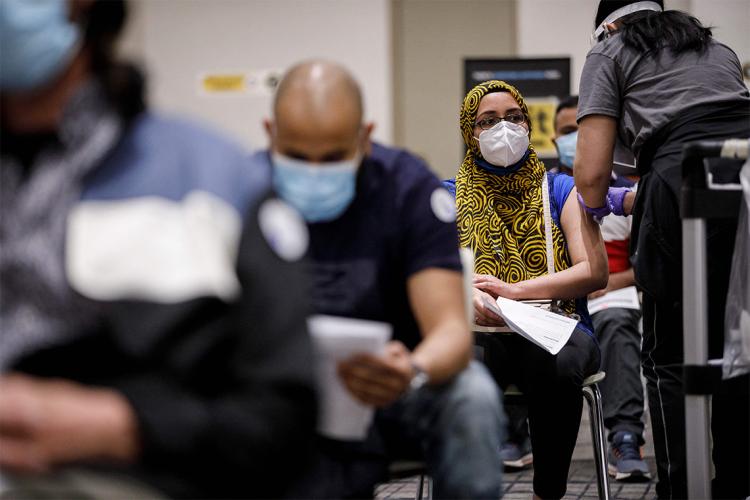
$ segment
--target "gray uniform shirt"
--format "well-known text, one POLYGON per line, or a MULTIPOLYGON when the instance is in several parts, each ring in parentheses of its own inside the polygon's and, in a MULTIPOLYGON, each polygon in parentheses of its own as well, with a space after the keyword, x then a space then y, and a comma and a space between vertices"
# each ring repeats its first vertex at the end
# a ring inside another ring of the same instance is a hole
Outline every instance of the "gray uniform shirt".
POLYGON ((617 119, 620 140, 637 155, 645 143, 663 127, 692 107, 703 105, 737 102, 738 106, 750 106, 750 96, 742 78, 741 66, 737 56, 730 48, 716 41, 711 41, 706 51, 702 53, 691 51, 675 55, 668 49, 653 53, 642 53, 624 45, 619 35, 615 34, 594 46, 588 54, 581 76, 577 117, 578 121, 589 115, 606 115, 617 119))

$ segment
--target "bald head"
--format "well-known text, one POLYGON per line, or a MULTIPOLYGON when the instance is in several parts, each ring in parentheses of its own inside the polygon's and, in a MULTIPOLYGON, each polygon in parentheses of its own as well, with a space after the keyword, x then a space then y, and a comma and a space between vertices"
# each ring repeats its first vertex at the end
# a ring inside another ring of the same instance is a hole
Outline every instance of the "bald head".
POLYGON ((306 118, 325 122, 334 114, 344 114, 353 122, 357 124, 361 123, 363 106, 359 86, 347 70, 341 66, 332 62, 315 60, 303 62, 292 67, 285 75, 279 84, 274 101, 274 112, 277 120, 285 118, 284 114, 291 113, 298 115, 304 114, 306 118))
POLYGON ((273 148, 282 153, 318 162, 335 161, 356 153, 362 147, 363 125, 363 109, 361 93, 358 84, 347 70, 332 62, 315 60, 297 64, 288 71, 280 82, 276 92, 273 108, 274 121, 268 126, 273 148))

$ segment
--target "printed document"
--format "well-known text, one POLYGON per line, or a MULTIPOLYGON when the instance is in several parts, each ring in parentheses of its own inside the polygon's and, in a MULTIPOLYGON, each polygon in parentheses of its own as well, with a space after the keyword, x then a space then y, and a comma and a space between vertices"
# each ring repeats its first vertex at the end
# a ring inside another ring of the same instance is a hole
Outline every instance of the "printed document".
POLYGON ((502 317, 510 329, 554 355, 558 353, 567 342, 578 322, 576 319, 566 317, 536 306, 515 301, 498 296, 496 304, 489 304, 494 312, 502 317))
POLYGON ((640 303, 635 285, 623 288, 609 292, 597 298, 588 300, 588 310, 591 315, 602 310, 610 308, 640 309, 640 303))
POLYGON ((357 354, 366 353, 381 354, 392 333, 392 326, 386 323, 323 315, 317 315, 308 319, 308 327, 316 354, 316 378, 319 394, 318 432, 323 435, 335 439, 352 441, 365 439, 374 415, 374 408, 359 402, 350 394, 337 374, 337 363, 357 354))

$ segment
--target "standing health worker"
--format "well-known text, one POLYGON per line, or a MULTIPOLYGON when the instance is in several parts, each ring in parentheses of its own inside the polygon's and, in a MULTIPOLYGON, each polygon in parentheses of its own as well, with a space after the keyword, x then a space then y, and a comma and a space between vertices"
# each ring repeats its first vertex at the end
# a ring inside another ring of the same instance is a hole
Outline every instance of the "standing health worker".
MULTIPOLYGON (((686 498, 685 418, 682 370, 683 357, 681 239, 678 193, 681 182, 681 159, 683 144, 692 141, 750 137, 750 98, 736 53, 713 38, 711 30, 686 13, 663 10, 663 1, 623 1, 601 0, 597 10, 593 43, 582 72, 578 113, 579 129, 574 178, 584 206, 595 216, 630 213, 632 199, 623 192, 607 194, 616 138, 635 154, 641 180, 634 207, 631 252, 637 282, 643 292, 644 336, 642 350, 643 372, 646 378, 658 473, 657 495, 661 498, 686 498)), ((716 470, 714 498, 744 498, 749 494, 748 375, 723 381, 712 402, 713 457, 716 470)), ((721 357, 723 346, 723 319, 731 255, 737 220, 708 221, 709 332, 709 356, 721 357)))

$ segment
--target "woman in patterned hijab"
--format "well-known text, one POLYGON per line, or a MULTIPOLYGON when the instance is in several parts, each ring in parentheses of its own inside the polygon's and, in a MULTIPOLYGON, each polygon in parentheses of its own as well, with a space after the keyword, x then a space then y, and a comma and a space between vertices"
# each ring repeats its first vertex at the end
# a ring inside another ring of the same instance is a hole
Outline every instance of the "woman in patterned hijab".
POLYGON ((553 355, 516 334, 477 333, 477 342, 484 347, 486 363, 500 385, 518 384, 527 396, 534 462, 534 492, 541 498, 560 498, 565 494, 568 470, 577 434, 582 407, 581 386, 583 378, 598 370, 600 356, 585 303, 587 294, 607 285, 606 252, 596 223, 579 208, 572 177, 548 173, 528 140, 531 128, 528 110, 520 93, 512 85, 496 80, 478 84, 465 97, 460 115, 460 125, 467 152, 454 181, 446 181, 446 187, 455 193, 460 245, 472 249, 475 257, 474 300, 475 322, 481 326, 504 326, 503 320, 486 306, 499 296, 515 300, 534 299, 558 300, 560 313, 578 315, 580 323, 558 355, 553 355), (545 198, 548 202, 553 268, 548 265, 547 240, 545 236, 545 198), (546 187, 549 197, 542 196, 546 187))

